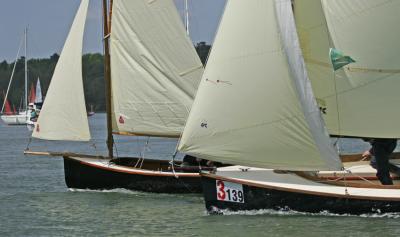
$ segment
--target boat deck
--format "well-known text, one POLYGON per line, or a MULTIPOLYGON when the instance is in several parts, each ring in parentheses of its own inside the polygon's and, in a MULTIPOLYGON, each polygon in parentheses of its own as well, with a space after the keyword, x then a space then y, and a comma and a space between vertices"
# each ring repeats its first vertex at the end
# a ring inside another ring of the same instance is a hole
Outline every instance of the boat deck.
POLYGON ((385 186, 377 184, 373 185, 367 184, 365 188, 361 187, 350 187, 350 181, 349 186, 335 185, 335 183, 329 184, 321 180, 320 182, 303 177, 291 172, 279 172, 269 169, 254 168, 238 166, 219 168, 216 174, 217 178, 227 181, 237 182, 242 184, 261 187, 265 187, 278 190, 312 194, 346 197, 351 198, 368 198, 373 197, 384 200, 389 198, 392 200, 400 200, 400 182, 396 181, 395 185, 391 186, 385 186), (377 186, 381 189, 377 193, 377 186))

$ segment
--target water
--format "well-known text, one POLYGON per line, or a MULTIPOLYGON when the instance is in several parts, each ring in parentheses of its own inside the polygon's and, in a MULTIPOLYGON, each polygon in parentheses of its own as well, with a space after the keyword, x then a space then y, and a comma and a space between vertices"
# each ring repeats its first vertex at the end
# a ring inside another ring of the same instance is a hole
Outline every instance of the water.
MULTIPOLYGON (((398 236, 400 232, 400 214, 352 216, 343 215, 339 216, 326 213, 312 214, 293 212, 283 212, 267 210, 235 213, 226 213, 222 216, 210 216, 205 213, 204 204, 201 195, 176 195, 156 194, 118 190, 103 192, 75 190, 68 190, 64 182, 62 159, 58 158, 24 156, 23 152, 29 141, 29 133, 25 127, 9 127, 0 125, 0 236, 198 236, 356 236, 398 236)), ((85 143, 69 143, 34 141, 29 145, 32 150, 38 150, 69 151, 100 153, 105 151, 104 141, 105 133, 104 126, 105 116, 97 113, 90 121, 95 144, 85 143)), ((145 151, 146 156, 156 157, 163 153, 164 159, 169 159, 175 145, 174 140, 151 139, 149 148, 143 149, 146 139, 120 138, 118 148, 119 155, 136 155, 145 151), (134 141, 138 141, 140 145, 132 145, 134 141)), ((362 150, 369 146, 358 141, 346 140, 341 144, 344 150, 362 150)))

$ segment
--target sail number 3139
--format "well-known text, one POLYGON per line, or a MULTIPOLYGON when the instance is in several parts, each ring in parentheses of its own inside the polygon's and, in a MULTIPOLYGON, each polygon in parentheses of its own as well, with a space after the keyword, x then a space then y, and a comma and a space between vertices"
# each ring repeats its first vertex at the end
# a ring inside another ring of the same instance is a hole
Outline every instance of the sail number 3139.
POLYGON ((241 184, 239 184, 218 180, 216 180, 216 182, 217 200, 222 201, 244 203, 244 197, 243 188, 241 184))

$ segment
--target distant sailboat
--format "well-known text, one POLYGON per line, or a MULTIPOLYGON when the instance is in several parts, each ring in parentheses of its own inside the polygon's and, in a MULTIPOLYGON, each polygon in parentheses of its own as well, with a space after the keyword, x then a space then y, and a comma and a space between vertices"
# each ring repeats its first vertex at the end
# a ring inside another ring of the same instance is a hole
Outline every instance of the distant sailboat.
POLYGON ((35 125, 37 120, 40 113, 41 108, 43 104, 43 100, 40 82, 40 81, 39 77, 37 80, 36 87, 31 86, 30 101, 28 106, 30 113, 30 118, 28 122, 27 120, 27 126, 30 131, 32 131, 35 125))
MULTIPOLYGON (((104 0, 105 65, 108 137, 107 142, 109 153, 106 157, 80 154, 25 151, 26 154, 43 154, 63 156, 66 183, 69 188, 100 189, 125 188, 135 190, 172 193, 193 192, 201 192, 199 166, 184 169, 171 165, 169 161, 148 159, 143 157, 120 158, 113 155, 113 133, 118 135, 179 138, 196 92, 198 83, 203 72, 203 67, 191 41, 187 35, 173 0, 154 1, 140 0, 135 1, 125 0, 112 0, 112 14, 107 11, 108 2, 104 0), (111 45, 111 61, 109 51, 109 40, 111 45)), ((83 91, 81 58, 84 27, 89 0, 82 0, 54 73, 39 119, 33 133, 33 137, 48 140, 90 141, 90 135, 83 91)))
POLYGON ((43 97, 41 87, 40 78, 37 79, 37 80, 35 92, 35 98, 33 102, 38 108, 39 110, 40 108, 43 104, 43 97))
MULTIPOLYGON (((398 1, 379 3, 375 0, 356 1, 304 0, 295 1, 294 9, 302 43, 301 49, 290 0, 229 0, 202 80, 179 145, 179 150, 197 157, 239 165, 201 173, 206 207, 211 213, 222 209, 237 210, 272 209, 317 212, 349 213, 353 214, 395 212, 400 212, 400 185, 386 186, 360 178, 357 182, 346 179, 352 168, 342 170, 343 166, 328 134, 359 137, 377 137, 400 138, 400 130, 398 125, 400 110, 396 109, 400 101, 398 90, 400 83, 398 71, 400 34, 394 30, 400 21, 400 5, 398 1), (353 55, 357 62, 334 72, 327 53, 333 46, 353 55), (332 180, 323 179, 319 170, 344 175, 332 180), (316 13, 320 18, 315 20, 316 13)), ((368 168, 374 172, 370 165, 363 165, 362 169, 368 168)))
POLYGON ((16 111, 13 111, 9 102, 6 98, 5 94, 4 97, 4 110, 3 114, 6 115, 15 115, 16 113, 16 111))
POLYGON ((18 51, 17 56, 12 73, 8 87, 5 97, 1 112, 1 118, 4 123, 8 125, 26 125, 30 118, 30 112, 28 108, 28 85, 27 52, 27 29, 25 29, 24 32, 25 55, 24 59, 25 61, 25 84, 24 86, 25 90, 23 100, 23 107, 17 112, 19 113, 9 114, 3 114, 6 103, 8 100, 8 96, 10 88, 13 78, 17 62, 18 62, 19 53, 21 46, 18 51))

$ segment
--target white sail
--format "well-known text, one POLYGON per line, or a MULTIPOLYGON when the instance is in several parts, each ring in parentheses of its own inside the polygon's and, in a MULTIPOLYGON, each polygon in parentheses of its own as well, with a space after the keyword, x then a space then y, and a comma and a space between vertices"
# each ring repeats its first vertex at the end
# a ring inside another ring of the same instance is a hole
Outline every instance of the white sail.
POLYGON ((341 166, 336 152, 330 144, 329 137, 326 132, 308 80, 296 33, 290 1, 275 0, 229 0, 203 77, 179 146, 179 150, 199 157, 232 164, 292 170, 336 170, 341 166))
POLYGON ((324 111, 324 116, 329 132, 334 135, 360 137, 371 137, 400 138, 400 128, 398 124, 400 117, 400 110, 396 109, 400 103, 400 97, 397 92, 400 87, 400 48, 398 44, 400 40, 400 33, 396 30, 400 21, 400 2, 383 0, 351 0, 346 1, 314 0, 297 0, 295 4, 295 14, 303 51, 305 55, 307 67, 314 91, 320 105, 324 111), (336 48, 353 58, 356 62, 334 72, 328 54, 330 48, 336 48))
POLYGON ((51 140, 60 140, 85 141, 90 140, 90 134, 86 112, 82 76, 82 50, 84 30, 89 0, 82 0, 81 4, 75 18, 54 72, 43 106, 32 136, 37 138, 51 140))
POLYGON ((36 91, 34 103, 36 104, 37 103, 42 103, 43 101, 41 87, 40 83, 40 79, 38 78, 36 86, 36 88, 35 93, 36 91))
POLYGON ((181 133, 190 109, 200 79, 203 72, 202 64, 189 38, 186 34, 182 21, 172 0, 155 0, 151 1, 145 0, 114 0, 111 33, 111 66, 113 113, 114 113, 113 132, 120 134, 178 137, 181 133))

